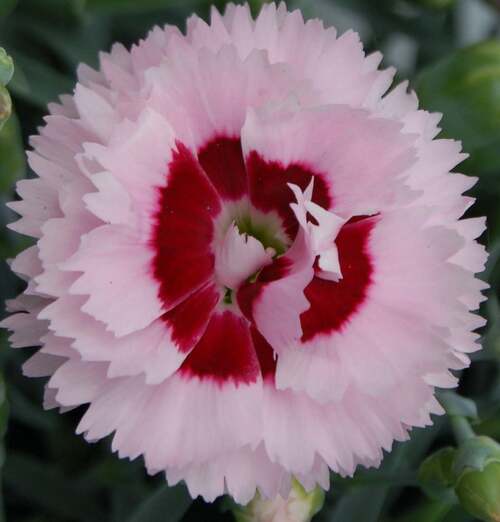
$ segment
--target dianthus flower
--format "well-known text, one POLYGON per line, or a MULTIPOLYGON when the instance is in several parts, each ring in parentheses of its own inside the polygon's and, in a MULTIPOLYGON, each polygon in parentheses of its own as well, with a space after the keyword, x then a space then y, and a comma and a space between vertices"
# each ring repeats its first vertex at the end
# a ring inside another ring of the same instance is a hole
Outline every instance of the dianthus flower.
POLYGON ((10 227, 37 240, 12 262, 12 269, 28 281, 25 292, 9 304, 12 315, 2 323, 12 331, 11 346, 42 346, 23 368, 28 377, 48 376, 44 406, 65 410, 89 403, 77 430, 91 442, 113 434, 112 449, 130 460, 142 455, 149 473, 164 472, 170 485, 185 480, 191 493, 211 500, 226 492, 244 504, 259 490, 264 497, 287 496, 293 476, 307 489, 329 486, 329 469, 350 476, 358 465, 377 466, 395 440, 405 440, 411 427, 430 425, 430 414, 443 413, 434 395, 435 387, 454 387, 457 380, 449 371, 467 367, 482 320, 476 313, 485 285, 473 275, 484 268, 485 251, 475 240, 484 230, 484 219, 459 219, 474 200, 462 195, 476 180, 450 171, 464 159, 459 142, 437 139, 439 115, 419 110, 416 97, 404 83, 391 89, 394 69, 378 70, 381 54, 365 55, 356 32, 338 34, 315 19, 305 23, 300 13, 269 3, 253 21, 248 6, 230 5, 222 17, 214 8, 209 25, 195 15, 189 19, 185 36, 174 27, 156 28, 129 51, 119 44, 100 56, 100 71, 80 65, 75 93, 52 105, 38 136, 33 137, 29 161, 38 178, 18 182, 20 200, 9 205, 23 217, 10 227))

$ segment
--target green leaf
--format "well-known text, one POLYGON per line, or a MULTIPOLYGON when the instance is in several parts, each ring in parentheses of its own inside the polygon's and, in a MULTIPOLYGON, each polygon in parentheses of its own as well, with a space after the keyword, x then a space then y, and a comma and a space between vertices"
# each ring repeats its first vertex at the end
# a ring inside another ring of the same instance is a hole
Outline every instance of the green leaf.
POLYGON ((22 454, 10 452, 6 461, 4 474, 5 484, 32 505, 37 506, 65 520, 83 520, 90 522, 105 520, 104 515, 98 505, 96 495, 82 488, 77 480, 64 474, 52 465, 22 454))
POLYGON ((169 487, 165 485, 142 503, 134 514, 129 518, 127 522, 178 522, 187 511, 192 502, 191 498, 185 487, 180 485, 173 487, 169 487))
POLYGON ((16 13, 16 19, 22 15, 27 15, 31 18, 41 23, 52 22, 53 25, 75 25, 83 20, 85 0, 22 0, 16 13))
POLYGON ((440 522, 446 519, 447 515, 449 514, 453 507, 452 505, 438 501, 426 499, 408 514, 400 518, 396 518, 393 522, 440 522))
POLYGON ((87 9, 102 12, 110 13, 137 12, 161 9, 176 6, 180 6, 185 7, 189 5, 196 6, 203 3, 207 4, 212 2, 196 0, 143 0, 139 1, 135 0, 86 0, 86 4, 87 9))
MULTIPOLYGON (((8 407, 6 391, 5 383, 3 378, 0 373, 0 442, 5 435, 7 430, 8 414, 8 407)), ((3 460, 4 459, 0 458, 0 467, 3 463, 3 460)))
POLYGON ((461 167, 465 172, 485 177, 482 187, 500 193, 500 184, 496 181, 500 167, 500 156, 497 152, 500 148, 500 40, 491 40, 458 51, 440 61, 420 74, 416 87, 422 106, 426 109, 443 113, 442 126, 444 136, 462 140, 465 151, 472 155, 461 167))
POLYGON ((111 44, 108 19, 103 17, 90 17, 86 22, 75 27, 66 25, 40 24, 37 20, 30 18, 18 22, 18 26, 47 45, 73 70, 82 62, 94 67, 98 66, 98 55, 100 51, 108 49, 111 44))
POLYGON ((437 396, 439 401, 445 410, 448 416, 455 416, 464 417, 473 421, 478 421, 478 413, 476 404, 473 400, 463 397, 452 391, 440 391, 437 396))
POLYGON ((413 0, 413 3, 415 3, 424 7, 430 8, 433 9, 445 9, 450 8, 455 4, 455 0, 413 0))
POLYGON ((17 0, 1 0, 0 5, 0 18, 7 16, 13 10, 17 3, 17 0))
POLYGON ((74 85, 72 80, 68 77, 51 68, 46 64, 15 51, 11 53, 17 66, 12 80, 9 87, 14 95, 39 107, 45 109, 48 103, 56 100, 60 94, 71 93, 74 85))
MULTIPOLYGON (((5 383, 1 374, 0 375, 0 470, 1 472, 4 462, 5 453, 3 440, 7 430, 7 426, 9 413, 9 408, 7 400, 5 383)), ((0 487, 0 522, 4 522, 5 518, 3 507, 3 489, 0 487)), ((0 477, 0 486, 2 482, 0 477)))
POLYGON ((54 429, 54 413, 50 413, 42 409, 39 404, 35 404, 23 394, 20 389, 13 387, 9 391, 9 398, 12 409, 11 416, 15 421, 20 422, 33 429, 44 431, 48 431, 54 429))
POLYGON ((2 47, 0 47, 0 84, 5 86, 9 83, 12 78, 14 71, 14 66, 12 58, 10 57, 2 47))
POLYGON ((423 490, 432 499, 450 504, 456 503, 457 501, 453 488, 454 481, 453 468, 454 459, 456 455, 456 448, 448 447, 439 450, 424 460, 420 467, 418 475, 419 481, 423 490))
POLYGON ((15 182, 26 174, 26 166, 20 126, 16 115, 13 113, 9 119, 0 131, 0 194, 10 194, 14 187, 15 182))
POLYGON ((500 0, 487 0, 490 5, 499 10, 500 10, 500 0))

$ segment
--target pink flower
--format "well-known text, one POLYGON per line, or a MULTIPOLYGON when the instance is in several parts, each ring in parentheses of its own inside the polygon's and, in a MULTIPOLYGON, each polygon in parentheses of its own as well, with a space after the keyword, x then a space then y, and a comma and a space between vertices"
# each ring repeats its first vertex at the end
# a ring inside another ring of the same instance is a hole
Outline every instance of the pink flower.
POLYGON ((193 15, 184 36, 175 27, 156 28, 129 52, 119 44, 100 56, 100 72, 81 65, 75 93, 52 106, 28 159, 39 178, 17 183, 21 199, 10 206, 22 216, 11 228, 37 240, 13 261, 12 269, 27 280, 27 290, 10 304, 11 316, 2 324, 12 330, 11 346, 42 346, 23 368, 27 376, 49 376, 44 406, 66 409, 90 404, 77 429, 91 442, 113 433, 113 450, 130 459, 143 455, 149 473, 164 471, 170 485, 184 479, 191 493, 211 500, 227 491, 240 503, 248 502, 258 488, 265 497, 288 496, 292 475, 307 489, 328 486, 329 468, 346 476, 359 465, 376 467, 395 440, 405 440, 411 427, 431 425, 430 414, 443 413, 434 396, 435 387, 454 387, 457 379, 448 371, 468 366, 467 353, 479 349, 473 331, 484 323, 475 313, 486 285, 473 276, 484 268, 485 251, 475 240, 484 230, 484 219, 458 220, 474 200, 462 195, 476 180, 450 171, 464 159, 459 142, 437 139, 439 116, 417 109, 417 100, 404 83, 389 91, 395 70, 378 70, 381 54, 364 55, 357 33, 338 34, 315 19, 305 23, 299 11, 288 13, 284 4, 268 4, 253 22, 247 6, 230 5, 223 17, 214 8, 210 25, 193 15))

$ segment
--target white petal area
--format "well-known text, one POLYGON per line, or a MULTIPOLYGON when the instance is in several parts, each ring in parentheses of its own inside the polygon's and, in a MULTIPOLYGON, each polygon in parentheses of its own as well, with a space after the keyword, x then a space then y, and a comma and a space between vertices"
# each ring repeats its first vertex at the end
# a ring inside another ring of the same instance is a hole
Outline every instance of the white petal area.
POLYGON ((407 192, 399 179, 415 161, 414 137, 401 133, 401 124, 395 121, 372 117, 369 112, 344 106, 325 106, 311 110, 290 110, 289 106, 282 109, 270 107, 259 111, 249 111, 242 132, 242 145, 246 158, 254 150, 267 161, 277 161, 285 167, 296 164, 305 166, 317 175, 321 176, 334 195, 333 206, 337 215, 344 218, 356 215, 370 215, 406 196, 407 192))
POLYGON ((319 224, 317 225, 312 225, 312 237, 315 251, 319 256, 318 265, 322 272, 319 276, 326 279, 337 281, 342 278, 339 258, 338 249, 334 241, 343 226, 348 220, 328 211, 311 201, 305 203, 306 208, 319 224))
POLYGON ((231 289, 236 289, 244 281, 254 274, 263 267, 271 263, 274 253, 274 249, 265 249, 261 242, 255 238, 246 234, 240 233, 236 224, 231 224, 228 229, 221 245, 217 248, 216 252, 215 271, 217 280, 224 286, 231 289))
POLYGON ((66 271, 84 272, 70 288, 70 293, 76 295, 89 295, 88 299, 81 309, 96 319, 104 322, 109 330, 119 337, 146 327, 163 313, 162 305, 158 295, 158 287, 151 273, 150 264, 153 253, 144 246, 127 227, 119 225, 104 225, 83 236, 79 249, 69 260, 61 264, 60 268, 66 271))

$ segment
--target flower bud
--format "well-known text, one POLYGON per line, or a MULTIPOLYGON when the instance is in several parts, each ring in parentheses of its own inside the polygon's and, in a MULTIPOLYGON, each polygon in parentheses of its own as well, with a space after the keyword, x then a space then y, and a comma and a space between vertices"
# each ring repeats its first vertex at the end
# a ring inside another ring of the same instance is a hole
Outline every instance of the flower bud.
POLYGON ((11 115, 12 105, 10 96, 7 90, 4 86, 0 85, 0 130, 3 125, 11 115))
POLYGON ((446 447, 439 450, 425 459, 420 466, 418 474, 418 480, 424 492, 432 499, 444 502, 456 503, 457 499, 453 488, 454 484, 453 467, 457 449, 449 447, 446 447))
POLYGON ((453 469, 455 477, 455 491, 463 508, 475 517, 488 522, 500 522, 500 445, 488 437, 478 436, 465 441, 460 447, 456 455, 453 469))
POLYGON ((310 522, 313 516, 321 510, 324 500, 324 492, 320 488, 316 488, 308 493, 298 482, 294 480, 292 486, 289 496, 286 500, 279 496, 272 500, 263 499, 258 493, 250 503, 243 507, 239 507, 234 510, 234 514, 237 522, 310 522))
POLYGON ((8 55, 4 49, 0 47, 0 85, 6 86, 10 81, 13 75, 14 67, 12 58, 8 55))

